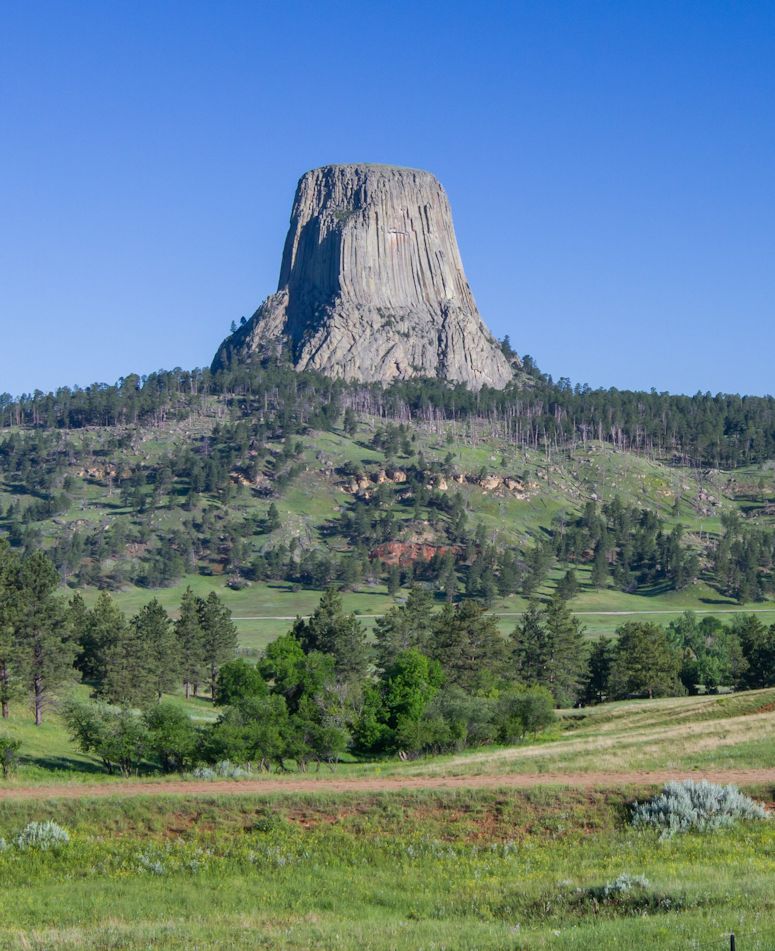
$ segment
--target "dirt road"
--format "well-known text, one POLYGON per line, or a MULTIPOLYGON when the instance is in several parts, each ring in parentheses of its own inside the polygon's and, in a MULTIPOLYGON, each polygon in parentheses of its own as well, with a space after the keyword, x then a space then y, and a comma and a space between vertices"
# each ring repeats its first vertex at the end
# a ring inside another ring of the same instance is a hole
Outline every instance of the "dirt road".
POLYGON ((0 800, 20 800, 83 799, 113 797, 203 796, 250 795, 259 796, 306 793, 337 794, 368 794, 386 792, 409 792, 426 790, 497 789, 522 789, 545 785, 556 785, 580 788, 616 788, 626 786, 657 786, 674 779, 689 778, 745 786, 768 785, 775 787, 775 769, 688 771, 656 771, 561 773, 488 774, 476 775, 345 778, 328 775, 286 778, 270 777, 237 781, 163 781, 153 782, 125 781, 96 784, 67 784, 32 786, 0 787, 0 800))

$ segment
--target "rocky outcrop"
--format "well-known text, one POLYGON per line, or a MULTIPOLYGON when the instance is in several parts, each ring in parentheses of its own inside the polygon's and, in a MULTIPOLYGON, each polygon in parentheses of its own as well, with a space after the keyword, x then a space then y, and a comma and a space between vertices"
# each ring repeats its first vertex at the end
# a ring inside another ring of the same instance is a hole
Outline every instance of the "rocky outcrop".
POLYGON ((267 298, 250 319, 222 344, 213 362, 214 369, 288 345, 296 369, 312 369, 343 379, 387 382, 424 375, 464 383, 476 390, 485 385, 501 388, 512 379, 513 368, 482 321, 463 270, 446 195, 436 178, 426 171, 378 165, 332 165, 306 172, 298 184, 276 293, 267 298))

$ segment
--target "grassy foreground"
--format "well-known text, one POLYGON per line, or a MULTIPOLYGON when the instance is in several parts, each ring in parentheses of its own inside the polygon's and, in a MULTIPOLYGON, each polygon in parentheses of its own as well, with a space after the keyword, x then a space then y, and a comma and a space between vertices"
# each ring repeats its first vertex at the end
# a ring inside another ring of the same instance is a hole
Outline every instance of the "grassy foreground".
MULTIPOLYGON (((560 949, 725 949, 734 930, 740 951, 770 951, 775 945, 775 822, 754 823, 711 834, 689 834, 661 841, 656 832, 632 829, 628 823, 629 804, 654 792, 645 786, 605 789, 605 772, 628 769, 754 768, 775 765, 775 689, 723 697, 700 697, 613 704, 564 714, 561 733, 540 743, 406 763, 349 763, 315 775, 319 790, 303 795, 288 791, 248 795, 237 786, 231 795, 193 794, 83 799, 5 800, 0 806, 0 949, 299 949, 560 949), (491 775, 563 771, 598 772, 601 785, 591 790, 549 785, 525 789, 474 789, 333 793, 328 779, 382 775, 491 775), (13 841, 29 821, 54 820, 71 832, 69 844, 48 852, 21 851, 13 841), (648 880, 627 892, 607 898, 602 889, 623 874, 648 880)), ((15 783, 96 780, 95 765, 69 748, 54 715, 43 732, 27 729, 30 755, 15 783)), ((775 787, 747 790, 765 802, 773 802, 775 787)))
POLYGON ((661 842, 655 833, 632 830, 627 824, 627 804, 644 790, 587 793, 541 788, 523 792, 460 792, 347 797, 114 800, 94 802, 4 804, 0 820, 0 834, 9 839, 29 820, 53 817, 71 830, 71 842, 56 852, 26 853, 11 846, 0 853, 0 947, 12 949, 278 948, 283 949, 507 949, 564 948, 586 951, 635 945, 642 949, 726 948, 733 929, 743 951, 764 951, 775 946, 775 828, 767 822, 705 836, 688 835, 661 842), (646 877, 648 883, 614 899, 603 898, 599 889, 623 874, 646 877))

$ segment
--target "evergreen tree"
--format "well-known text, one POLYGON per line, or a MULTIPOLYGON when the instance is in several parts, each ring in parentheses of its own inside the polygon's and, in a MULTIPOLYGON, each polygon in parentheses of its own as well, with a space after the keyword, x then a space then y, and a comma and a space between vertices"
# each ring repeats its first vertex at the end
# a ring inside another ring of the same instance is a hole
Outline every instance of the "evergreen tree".
POLYGON ((543 686, 550 690, 558 705, 572 704, 577 698, 584 671, 583 628, 562 599, 555 597, 540 611, 535 604, 531 605, 512 635, 512 649, 519 678, 526 684, 543 686))
POLYGON ((178 680, 180 671, 180 660, 175 629, 166 611, 157 599, 152 599, 141 611, 137 617, 136 623, 141 629, 141 635, 147 646, 153 664, 153 684, 157 699, 174 689, 178 680))
POLYGON ((390 667, 399 653, 411 648, 416 648, 424 652, 427 648, 430 628, 432 620, 433 598, 426 588, 414 585, 410 589, 405 603, 392 609, 376 621, 374 631, 377 666, 384 671, 390 667))
POLYGON ((84 599, 80 593, 76 592, 71 599, 68 605, 68 622, 72 636, 78 648, 75 660, 75 666, 81 673, 84 679, 90 679, 87 675, 84 668, 88 669, 92 651, 90 642, 90 612, 84 599))
POLYGON ((472 693, 485 692, 495 686, 503 668, 506 653, 504 642, 498 631, 494 617, 486 614, 482 606, 473 601, 465 601, 458 606, 446 605, 432 621, 428 650, 429 655, 441 664, 447 684, 459 686, 472 693))
POLYGON ((265 530, 267 533, 271 533, 279 529, 282 524, 278 509, 275 502, 271 502, 268 508, 265 523, 265 530))
POLYGON ((447 552, 443 557, 443 561, 439 575, 438 585, 438 589, 444 596, 447 603, 452 603, 458 592, 458 581, 454 556, 451 552, 447 552))
POLYGON ((106 649, 106 672, 104 681, 98 690, 98 695, 112 703, 127 707, 146 707, 175 686, 179 675, 178 649, 174 629, 167 613, 157 599, 152 599, 133 617, 119 638, 106 649))
POLYGON ((395 565, 390 567, 387 575, 386 582, 387 592, 390 597, 395 597, 398 592, 399 592, 401 584, 401 575, 399 567, 395 565))
POLYGON ((76 659, 76 665, 85 680, 95 685, 98 691, 107 676, 108 652, 125 636, 127 625, 126 617, 107 592, 101 592, 92 610, 84 612, 78 596, 72 599, 70 606, 71 623, 74 627, 79 649, 76 659))
POLYGON ((767 628, 756 615, 749 614, 736 617, 731 628, 738 638, 746 664, 744 669, 738 674, 738 685, 746 689, 756 689, 775 685, 775 624, 767 628))
POLYGON ((346 407, 343 420, 343 429, 346 434, 351 437, 357 432, 357 420, 354 412, 351 407, 346 407))
POLYGON ((569 568, 558 584, 556 590, 557 597, 564 601, 571 601, 578 593, 579 588, 577 576, 573 568, 569 568))
POLYGON ((211 591, 205 600, 199 600, 200 625, 202 630, 203 659, 207 674, 211 696, 215 701, 218 674, 220 667, 234 657, 237 648, 238 636, 237 629, 231 618, 231 612, 215 592, 211 591))
POLYGON ((531 601, 527 609, 511 634, 511 649, 517 676, 520 682, 530 685, 547 683, 550 675, 551 653, 551 644, 544 627, 540 607, 535 601, 531 601))
POLYGON ((3 720, 8 718, 10 703, 19 690, 18 651, 16 635, 21 607, 20 559, 10 548, 4 540, 0 540, 0 708, 3 720))
POLYGON ((181 598, 179 617, 175 624, 175 631, 178 645, 179 657, 186 699, 190 696, 192 685, 197 684, 201 681, 204 667, 204 633, 201 622, 200 600, 196 596, 189 585, 181 598))
POLYGON ((306 653, 316 651, 333 656, 337 676, 345 680, 362 678, 366 670, 368 658, 364 629, 353 614, 344 614, 341 596, 334 588, 329 588, 322 596, 318 607, 308 620, 298 619, 293 627, 293 633, 306 653))
POLYGON ((44 709, 52 699, 57 689, 74 679, 73 661, 76 653, 76 646, 70 634, 65 603, 55 594, 59 581, 59 576, 53 564, 45 554, 38 551, 22 562, 21 569, 22 598, 16 633, 21 679, 32 699, 36 727, 42 723, 44 709))
POLYGON ((607 586, 609 575, 608 561, 603 541, 602 540, 597 543, 595 548, 594 559, 590 576, 590 582, 593 587, 597 589, 604 588, 607 586))
POLYGON ((684 692, 678 677, 681 661, 679 652, 672 646, 665 630, 659 626, 643 622, 628 622, 617 629, 618 638, 614 651, 609 680, 612 699, 625 699, 631 697, 675 696, 684 692))
POLYGON ((582 701, 586 704, 603 703, 609 696, 610 686, 609 686, 611 666, 613 657, 613 645, 609 638, 601 637, 594 645, 589 655, 587 673, 582 692, 582 701))

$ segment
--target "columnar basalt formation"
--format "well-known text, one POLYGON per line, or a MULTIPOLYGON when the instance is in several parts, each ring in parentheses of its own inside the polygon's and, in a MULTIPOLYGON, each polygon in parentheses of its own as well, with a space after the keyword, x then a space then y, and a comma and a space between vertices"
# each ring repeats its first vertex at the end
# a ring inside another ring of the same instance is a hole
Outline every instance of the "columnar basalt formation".
POLYGON ((266 299, 251 318, 222 344, 214 360, 214 368, 288 345, 296 369, 312 369, 346 380, 387 382, 421 376, 461 382, 477 390, 485 385, 501 388, 512 379, 513 368, 482 321, 463 270, 447 196, 436 178, 428 172, 406 168, 360 164, 327 166, 305 173, 297 186, 277 292, 266 299))

